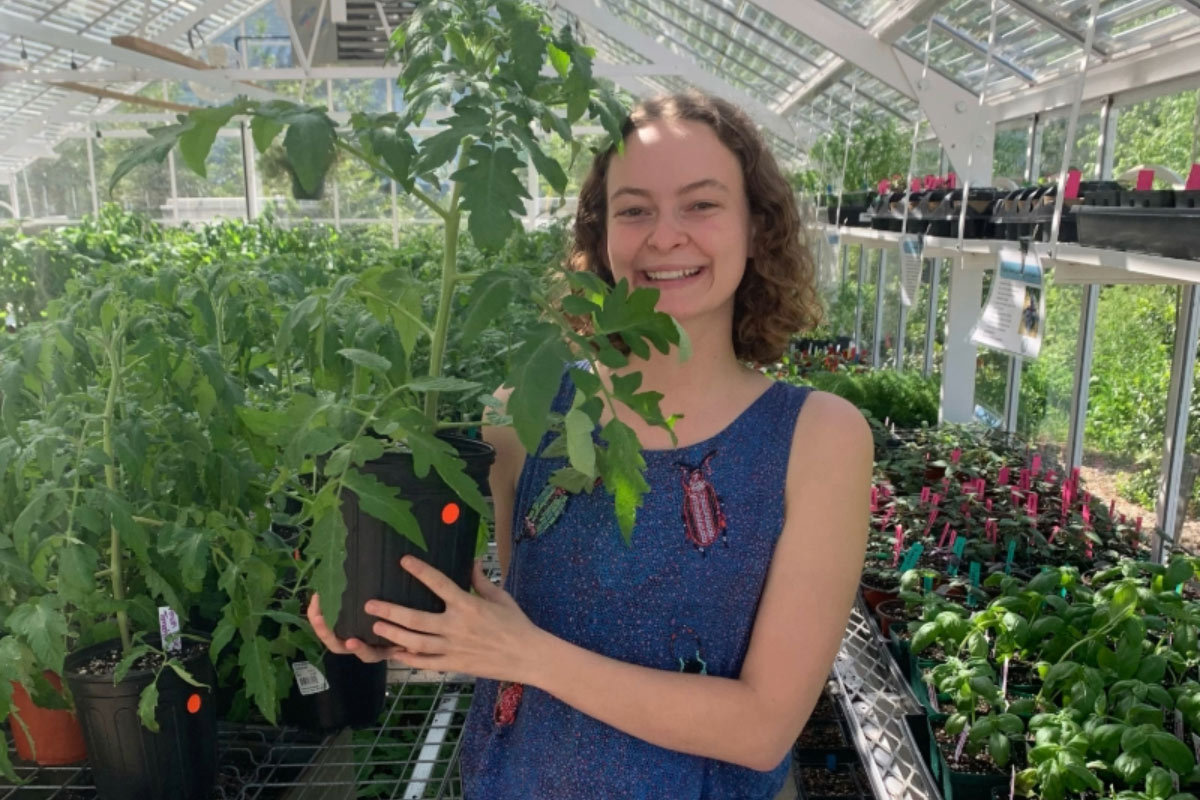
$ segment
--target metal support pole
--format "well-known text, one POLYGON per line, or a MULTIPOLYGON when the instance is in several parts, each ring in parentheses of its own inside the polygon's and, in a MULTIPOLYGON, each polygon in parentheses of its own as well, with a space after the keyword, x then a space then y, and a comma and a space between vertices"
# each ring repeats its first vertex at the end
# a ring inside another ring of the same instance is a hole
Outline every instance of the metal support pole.
POLYGON ((1156 509, 1158 525, 1152 551, 1152 559, 1160 564, 1175 545, 1181 519, 1185 515, 1188 497, 1183 494, 1191 491, 1191 481, 1184 482, 1184 460, 1187 449, 1187 437, 1197 342, 1197 337, 1200 332, 1200 295, 1195 284, 1185 284, 1180 288, 1181 294, 1176 317, 1174 350, 1168 399, 1163 466, 1156 509))
POLYGON ((977 348, 970 340, 970 333, 979 316, 982 292, 983 272, 969 271, 955 259, 950 259, 948 308, 946 318, 939 422, 968 423, 974 419, 977 348))
POLYGON ((174 156, 174 148, 168 152, 167 159, 167 165, 169 176, 170 194, 172 206, 172 218, 177 225, 180 220, 180 213, 177 180, 176 162, 174 156))
POLYGON ((243 120, 240 124, 243 168, 244 174, 244 192, 246 207, 246 215, 247 221, 252 221, 256 218, 258 203, 257 199, 256 174, 254 163, 254 148, 249 125, 243 120))
POLYGON ((866 257, 864 245, 858 245, 857 270, 857 294, 853 338, 854 344, 861 352, 862 346, 862 325, 864 273, 866 268, 866 257))
POLYGON ((1077 345, 1076 367, 1072 390, 1066 457, 1066 466, 1068 470, 1081 466, 1091 370, 1094 351, 1094 334, 1100 289, 1098 284, 1088 284, 1084 288, 1077 345))
POLYGON ((848 271, 849 245, 844 244, 840 244, 841 264, 841 277, 840 286, 844 288, 848 275, 848 271))
POLYGON ((527 171, 526 178, 529 197, 526 203, 527 229, 533 228, 540 213, 540 190, 537 170, 531 158, 527 157, 527 171))
POLYGON ((940 276, 943 260, 942 258, 935 258, 931 260, 929 287, 930 288, 927 309, 927 318, 924 351, 923 375, 928 378, 933 372, 934 348, 936 333, 936 321, 940 291, 940 276))
POLYGON ((92 211, 93 215, 98 215, 99 211, 99 206, 94 153, 93 146, 93 136, 88 134, 86 141, 86 149, 88 161, 90 193, 92 206, 92 211))
MULTIPOLYGON (((334 222, 335 230, 341 231, 341 216, 339 184, 335 173, 329 177, 332 177, 333 204, 334 222)), ((332 94, 333 95, 332 79, 326 78, 327 110, 331 115, 334 109, 332 94)), ((336 170, 332 166, 331 171, 336 170)))
POLYGON ((11 181, 9 184, 9 194, 14 220, 19 220, 22 218, 20 201, 19 200, 19 177, 17 173, 10 174, 11 181))
POLYGON ((1027 153, 1026 180, 1030 182, 1035 181, 1041 170, 1041 144, 1043 136, 1043 130, 1039 114, 1034 116, 1030 124, 1029 143, 1027 153))
MULTIPOLYGON (((399 222, 398 218, 399 212, 398 205, 396 180, 389 180, 390 188, 390 212, 393 248, 399 248, 399 222)), ((385 83, 385 93, 387 112, 394 111, 394 83, 388 79, 385 83)))
POLYGON ((902 371, 904 367, 905 343, 905 336, 908 312, 908 308, 902 303, 900 303, 899 314, 899 322, 895 340, 895 354, 894 363, 896 371, 902 371))
POLYGON ((882 359, 881 352, 883 337, 883 321, 885 282, 887 255, 887 249, 880 249, 875 285, 875 302, 872 355, 872 363, 875 369, 882 368, 882 359))
POLYGON ((32 200, 32 196, 28 180, 28 172, 27 168, 21 171, 22 179, 24 184, 26 199, 29 211, 30 218, 34 218, 35 214, 35 207, 32 200))
POLYGON ((1008 361, 1003 423, 1005 432, 1011 434, 1017 431, 1023 361, 1022 357, 1010 355, 1008 361))
POLYGON ((1095 177, 1098 181, 1108 179, 1113 175, 1117 117, 1118 111, 1113 106, 1113 99, 1111 95, 1104 99, 1100 112, 1097 169, 1095 177))

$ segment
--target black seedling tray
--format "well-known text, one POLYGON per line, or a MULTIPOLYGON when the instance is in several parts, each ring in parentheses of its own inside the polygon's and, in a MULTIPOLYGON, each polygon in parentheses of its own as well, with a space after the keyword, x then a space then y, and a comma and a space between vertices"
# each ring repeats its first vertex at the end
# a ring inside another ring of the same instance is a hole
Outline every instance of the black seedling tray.
POLYGON ((1079 242, 1086 246, 1145 253, 1173 258, 1200 260, 1200 207, 1186 208, 1162 208, 1092 207, 1085 206, 1079 209, 1079 242))
POLYGON ((1120 196, 1120 206, 1128 208, 1169 208, 1175 206, 1175 190, 1143 190, 1141 191, 1121 191, 1120 196))

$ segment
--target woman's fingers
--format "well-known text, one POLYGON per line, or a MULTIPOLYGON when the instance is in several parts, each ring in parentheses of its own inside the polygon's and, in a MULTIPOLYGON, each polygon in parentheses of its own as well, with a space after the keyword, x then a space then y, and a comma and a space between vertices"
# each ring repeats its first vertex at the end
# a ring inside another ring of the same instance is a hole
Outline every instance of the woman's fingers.
POLYGON ((445 640, 440 637, 427 635, 385 622, 378 621, 373 624, 373 633, 395 644, 402 653, 412 653, 428 655, 439 655, 444 653, 445 640))
POLYGON ((353 654, 366 663, 373 663, 393 657, 392 652, 393 648, 375 648, 358 639, 353 638, 343 641, 336 636, 325 620, 320 610, 318 594, 314 593, 310 601, 307 611, 308 618, 318 639, 332 652, 340 655, 353 654))
POLYGON ((339 654, 346 654, 351 652, 345 643, 338 639, 326 622, 320 610, 318 594, 314 593, 311 598, 307 611, 307 616, 319 640, 332 652, 339 654))
POLYGON ((472 584, 477 593, 485 599, 492 600, 498 600, 500 595, 505 594, 504 590, 497 586, 488 578, 484 572, 482 564, 482 560, 476 560, 474 564, 472 578, 472 584))
POLYGON ((452 601, 458 600, 464 593, 453 580, 434 567, 413 556, 405 556, 401 562, 401 566, 420 581, 435 594, 449 605, 452 601))
POLYGON ((411 630, 425 633, 436 634, 440 632, 440 624, 444 615, 424 612, 403 606, 372 599, 365 604, 365 611, 369 614, 397 626, 411 630))

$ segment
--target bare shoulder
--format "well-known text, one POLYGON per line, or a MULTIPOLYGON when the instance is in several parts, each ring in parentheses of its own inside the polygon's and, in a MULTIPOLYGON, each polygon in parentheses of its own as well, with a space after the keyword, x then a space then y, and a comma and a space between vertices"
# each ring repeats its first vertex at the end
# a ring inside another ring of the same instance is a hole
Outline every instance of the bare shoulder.
POLYGON ((805 460, 832 459, 836 461, 869 459, 873 458, 873 439, 869 424, 859 409, 847 400, 831 393, 815 390, 810 392, 797 419, 792 442, 793 455, 808 456, 805 460))

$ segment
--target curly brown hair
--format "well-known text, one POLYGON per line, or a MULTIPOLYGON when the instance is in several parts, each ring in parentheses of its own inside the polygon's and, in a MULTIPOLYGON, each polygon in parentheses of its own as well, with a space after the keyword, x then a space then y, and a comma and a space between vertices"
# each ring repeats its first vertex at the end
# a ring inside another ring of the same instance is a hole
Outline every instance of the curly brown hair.
MULTIPOLYGON (((623 123, 621 133, 624 142, 634 130, 659 120, 706 123, 740 162, 755 236, 742 280, 736 292, 733 324, 735 353, 739 359, 759 363, 779 361, 794 333, 809 329, 821 321, 822 312, 815 284, 815 266, 791 188, 755 125, 742 110, 722 99, 694 91, 658 96, 638 102, 623 123)), ((615 145, 597 155, 579 194, 572 249, 568 258, 569 269, 592 272, 612 285, 612 274, 606 259, 607 176, 615 145)))

